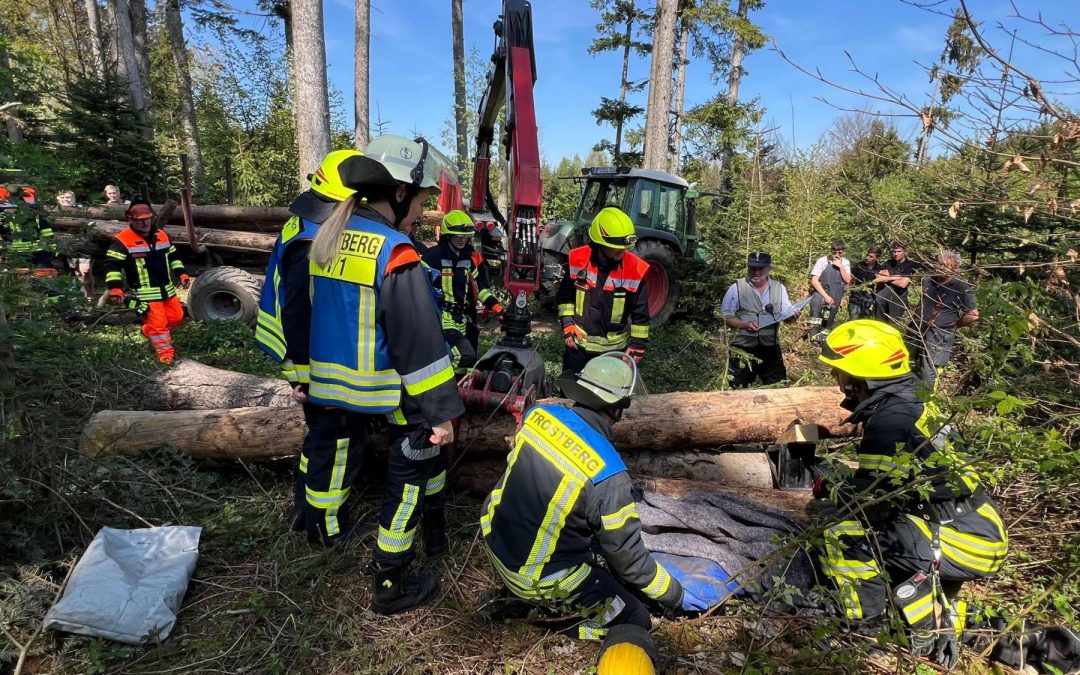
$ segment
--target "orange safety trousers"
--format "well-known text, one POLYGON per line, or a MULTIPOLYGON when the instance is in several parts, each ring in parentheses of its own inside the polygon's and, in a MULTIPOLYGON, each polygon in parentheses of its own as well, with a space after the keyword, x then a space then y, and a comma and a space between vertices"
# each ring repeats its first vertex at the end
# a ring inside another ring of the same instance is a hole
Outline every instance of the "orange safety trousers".
POLYGON ((174 351, 171 341, 170 329, 180 324, 183 319, 183 308, 178 297, 174 296, 162 301, 151 301, 147 302, 148 309, 144 317, 142 332, 150 341, 156 351, 159 361, 163 363, 171 363, 174 358, 174 351))

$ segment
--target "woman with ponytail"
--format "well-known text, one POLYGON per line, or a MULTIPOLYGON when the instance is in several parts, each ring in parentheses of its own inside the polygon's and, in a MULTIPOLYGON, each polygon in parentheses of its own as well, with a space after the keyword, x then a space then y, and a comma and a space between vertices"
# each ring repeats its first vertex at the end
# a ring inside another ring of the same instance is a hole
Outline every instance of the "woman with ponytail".
MULTIPOLYGON (((405 573, 415 556, 413 541, 417 528, 422 526, 427 556, 439 555, 447 549, 440 497, 445 480, 445 454, 441 447, 454 441, 451 420, 464 413, 427 276, 412 242, 397 229, 420 218, 425 201, 438 191, 439 179, 456 180, 450 161, 424 141, 384 135, 371 141, 363 157, 343 169, 342 181, 356 193, 341 202, 322 225, 311 248, 312 310, 310 399, 313 404, 349 410, 371 422, 387 417, 392 423, 386 499, 380 511, 378 538, 372 566, 375 611, 391 615, 429 602, 438 593, 439 581, 435 576, 405 573)), ((308 503, 340 511, 347 497, 350 478, 359 471, 359 445, 354 453, 340 447, 322 453, 326 484, 312 485, 313 458, 308 457, 308 503)))

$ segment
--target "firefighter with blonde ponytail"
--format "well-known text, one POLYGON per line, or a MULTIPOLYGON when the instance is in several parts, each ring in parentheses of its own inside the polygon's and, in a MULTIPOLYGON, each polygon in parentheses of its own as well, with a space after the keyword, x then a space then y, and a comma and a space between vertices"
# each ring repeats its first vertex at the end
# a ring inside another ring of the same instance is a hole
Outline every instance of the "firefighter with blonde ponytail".
MULTIPOLYGON (((386 497, 379 515, 378 537, 372 565, 374 611, 391 615, 430 602, 438 592, 439 581, 435 576, 405 573, 415 556, 413 542, 417 529, 423 527, 426 554, 430 558, 445 551, 444 519, 438 498, 445 483, 445 454, 441 447, 454 441, 451 420, 464 412, 427 275, 412 242, 397 228, 420 217, 425 200, 438 191, 439 180, 457 182, 451 162, 421 138, 414 141, 392 135, 372 139, 360 161, 352 162, 341 177, 344 185, 355 192, 343 200, 321 226, 311 249, 312 330, 309 399, 315 405, 346 409, 375 422, 375 415, 392 421, 386 497)), ((326 485, 312 486, 312 457, 308 457, 308 500, 330 509, 341 508, 348 494, 347 475, 355 475, 360 461, 359 452, 348 449, 323 453, 329 479, 326 485)))

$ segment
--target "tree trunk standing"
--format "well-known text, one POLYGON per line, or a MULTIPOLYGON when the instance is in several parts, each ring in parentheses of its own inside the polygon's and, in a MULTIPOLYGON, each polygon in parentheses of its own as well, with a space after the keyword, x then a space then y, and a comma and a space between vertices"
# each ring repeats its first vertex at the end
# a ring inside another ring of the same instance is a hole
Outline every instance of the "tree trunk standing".
POLYGON ((466 91, 465 59, 463 17, 463 0, 451 0, 455 91, 455 112, 457 163, 459 171, 464 171, 468 158, 468 131, 466 91))
MULTIPOLYGON (((9 114, 5 120, 7 135, 9 142, 16 144, 20 144, 24 142, 22 130, 15 118, 9 114)), ((9 85, 4 85, 0 91, 0 104, 14 102, 15 98, 13 88, 9 85)), ((0 67, 9 72, 11 71, 11 64, 9 52, 0 45, 0 67)), ((3 25, 0 23, 0 36, 6 36, 3 25)))
POLYGON ((200 146, 188 56, 185 43, 183 24, 178 0, 164 0, 164 16, 174 63, 176 68, 177 86, 180 102, 181 114, 185 135, 185 141, 196 192, 204 186, 205 175, 200 146))
POLYGON ((355 0, 355 15, 354 90, 355 126, 354 144, 357 149, 362 151, 368 144, 370 137, 369 114, 369 75, 370 53, 370 0, 355 0))
POLYGON ((329 108, 322 0, 293 0, 292 5, 292 59, 294 76, 295 96, 293 104, 297 120, 297 141, 299 153, 298 179, 302 188, 307 184, 307 175, 315 171, 323 158, 330 150, 329 108))
MULTIPOLYGON (((743 72, 741 65, 744 59, 746 51, 746 40, 742 31, 736 29, 732 46, 726 100, 729 107, 733 108, 738 104, 740 83, 743 72)), ((722 161, 721 165, 722 177, 721 186, 724 193, 729 195, 734 187, 730 169, 736 150, 730 141, 725 141, 722 153, 722 161)), ((750 7, 751 0, 739 0, 736 15, 737 21, 742 22, 746 21, 750 7)))
MULTIPOLYGON (((619 98, 620 108, 624 104, 629 88, 629 66, 632 42, 634 17, 630 16, 627 20, 624 36, 624 41, 622 71, 620 83, 620 94, 619 98)), ((620 117, 616 124, 616 133, 613 152, 613 163, 617 166, 621 164, 621 152, 624 118, 620 117)))
POLYGON ((105 70, 105 60, 101 36, 101 26, 99 14, 99 8, 96 0, 84 0, 90 37, 90 48, 94 62, 98 77, 103 77, 105 70))
POLYGON ((672 99, 672 72, 678 0, 657 0, 656 5, 652 60, 646 119, 643 168, 667 171, 669 161, 669 122, 672 99))
POLYGON ((681 171, 681 154, 683 115, 685 100, 686 69, 688 64, 687 53, 689 33, 689 28, 684 21, 682 26, 677 55, 678 59, 673 137, 673 156, 671 162, 671 172, 677 174, 681 171))
POLYGON ((128 0, 131 14, 132 33, 135 57, 139 72, 140 83, 143 89, 143 94, 148 106, 151 99, 150 85, 149 58, 147 50, 147 39, 148 21, 146 0, 128 0))
POLYGON ((136 58, 130 6, 127 0, 108 0, 114 22, 114 31, 118 68, 118 73, 128 84, 132 106, 143 128, 143 134, 148 137, 152 136, 147 101, 144 95, 144 89, 140 79, 140 69, 136 58))

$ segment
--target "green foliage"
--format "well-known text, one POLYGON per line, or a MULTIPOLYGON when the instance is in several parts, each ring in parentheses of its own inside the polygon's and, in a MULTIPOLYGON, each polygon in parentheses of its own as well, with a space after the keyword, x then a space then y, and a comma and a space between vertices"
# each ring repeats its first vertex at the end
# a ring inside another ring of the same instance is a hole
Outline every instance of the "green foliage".
POLYGON ((544 188, 543 217, 544 223, 572 219, 574 215, 579 202, 582 182, 574 180, 564 180, 560 178, 580 176, 580 169, 585 166, 585 162, 577 155, 572 158, 564 158, 553 168, 546 163, 542 166, 541 175, 544 188))

